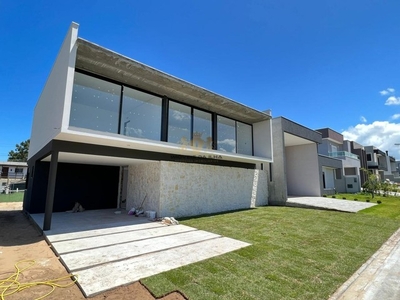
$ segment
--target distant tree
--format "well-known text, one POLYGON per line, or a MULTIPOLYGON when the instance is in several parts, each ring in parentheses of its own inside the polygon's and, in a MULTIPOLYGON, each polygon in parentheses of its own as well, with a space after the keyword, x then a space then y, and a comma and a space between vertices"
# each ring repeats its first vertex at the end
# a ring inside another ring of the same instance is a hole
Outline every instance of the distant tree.
POLYGON ((364 191, 371 193, 372 197, 373 199, 375 195, 380 190, 381 186, 380 178, 379 175, 374 174, 370 172, 369 173, 367 181, 364 182, 363 187, 364 191))
POLYGON ((15 147, 15 150, 11 150, 8 155, 8 161, 26 162, 28 158, 28 154, 30 142, 29 138, 28 140, 24 141, 19 144, 18 143, 15 147))

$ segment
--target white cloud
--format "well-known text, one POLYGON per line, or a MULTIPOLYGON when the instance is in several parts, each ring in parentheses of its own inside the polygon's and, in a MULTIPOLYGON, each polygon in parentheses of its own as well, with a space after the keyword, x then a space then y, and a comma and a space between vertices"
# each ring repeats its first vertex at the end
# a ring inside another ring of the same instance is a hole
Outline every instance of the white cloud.
POLYGON ((361 115, 360 120, 362 123, 366 123, 367 121, 367 120, 363 115, 362 117, 361 115))
POLYGON ((391 96, 386 100, 385 105, 400 105, 400 97, 391 96))
POLYGON ((389 94, 393 94, 395 91, 395 89, 393 88, 388 88, 379 92, 382 96, 384 96, 389 94))
POLYGON ((384 96, 385 95, 389 94, 390 93, 386 90, 383 90, 379 92, 380 94, 384 96))
POLYGON ((359 124, 353 127, 350 127, 346 130, 342 132, 345 139, 352 140, 364 146, 369 146, 373 145, 383 151, 389 151, 389 155, 396 157, 396 159, 400 160, 400 147, 393 144, 400 143, 400 123, 393 123, 386 121, 375 121, 370 124, 359 124))
POLYGON ((173 118, 176 120, 180 121, 189 119, 190 117, 187 113, 181 112, 175 110, 174 112, 173 110, 173 118))
POLYGON ((225 139, 223 140, 218 140, 219 150, 227 152, 236 152, 236 141, 233 139, 225 139), (221 145, 225 145, 224 144, 230 149, 228 150, 221 146, 221 145))
POLYGON ((395 114, 390 118, 393 120, 399 119, 400 118, 400 114, 395 114))

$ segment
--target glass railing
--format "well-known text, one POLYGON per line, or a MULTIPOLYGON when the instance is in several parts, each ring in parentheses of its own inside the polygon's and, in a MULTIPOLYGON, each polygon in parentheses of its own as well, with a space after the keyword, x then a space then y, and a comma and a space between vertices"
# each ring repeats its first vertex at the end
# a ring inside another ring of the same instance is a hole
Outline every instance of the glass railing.
POLYGON ((345 151, 339 151, 335 152, 332 152, 328 153, 328 156, 331 157, 347 157, 355 159, 359 159, 358 155, 356 155, 352 153, 345 151))

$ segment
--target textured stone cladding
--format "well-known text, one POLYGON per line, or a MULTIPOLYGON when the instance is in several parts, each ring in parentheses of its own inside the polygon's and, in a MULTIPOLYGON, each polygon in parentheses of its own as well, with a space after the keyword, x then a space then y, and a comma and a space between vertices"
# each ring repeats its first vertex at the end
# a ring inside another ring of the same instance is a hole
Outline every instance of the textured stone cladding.
POLYGON ((156 212, 160 216, 171 216, 176 217, 191 216, 260 206, 268 204, 268 191, 267 172, 259 170, 207 165, 185 163, 169 162, 161 162, 160 199, 160 209, 156 212))
POLYGON ((143 206, 145 210, 151 210, 159 212, 160 188, 160 162, 150 162, 148 163, 138 164, 129 166, 128 171, 127 202, 126 209, 129 210, 133 207, 138 208, 142 203, 146 196, 143 206))

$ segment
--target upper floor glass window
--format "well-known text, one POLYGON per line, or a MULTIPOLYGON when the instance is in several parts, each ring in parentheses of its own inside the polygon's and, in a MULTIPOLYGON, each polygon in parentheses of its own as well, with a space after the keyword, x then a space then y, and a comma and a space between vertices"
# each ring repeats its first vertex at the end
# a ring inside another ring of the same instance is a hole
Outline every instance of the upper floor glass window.
POLYGON ((70 118, 70 126, 74 126, 84 128, 107 132, 118 133, 121 86, 96 78, 79 73, 75 73, 70 118))
POLYGON ((212 117, 211 113, 196 109, 193 109, 193 133, 192 146, 201 149, 213 149, 212 128, 212 117))
POLYGON ((218 137, 217 146, 217 150, 228 152, 236 153, 236 125, 234 120, 225 117, 219 116, 217 118, 217 139, 218 137))
POLYGON ((191 145, 191 107, 173 101, 169 101, 168 124, 168 137, 167 141, 173 143, 181 144, 187 146, 191 145))
POLYGON ((161 97, 157 97, 150 94, 135 90, 130 88, 124 87, 123 94, 123 98, 120 133, 127 136, 156 140, 161 140, 161 121, 162 101, 161 97))

